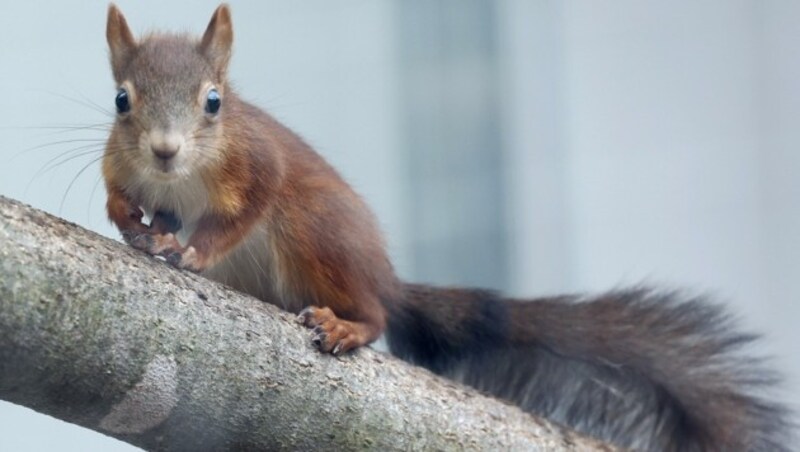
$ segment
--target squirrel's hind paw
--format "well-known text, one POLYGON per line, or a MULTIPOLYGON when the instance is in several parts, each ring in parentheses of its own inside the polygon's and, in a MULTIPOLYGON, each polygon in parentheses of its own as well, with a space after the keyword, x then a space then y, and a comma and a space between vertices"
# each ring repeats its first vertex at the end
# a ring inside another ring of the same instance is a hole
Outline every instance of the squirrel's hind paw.
POLYGON ((312 343, 322 352, 336 356, 366 344, 365 335, 361 330, 365 328, 362 324, 345 320, 338 318, 330 308, 310 306, 306 308, 298 314, 298 321, 307 327, 312 329, 312 343))

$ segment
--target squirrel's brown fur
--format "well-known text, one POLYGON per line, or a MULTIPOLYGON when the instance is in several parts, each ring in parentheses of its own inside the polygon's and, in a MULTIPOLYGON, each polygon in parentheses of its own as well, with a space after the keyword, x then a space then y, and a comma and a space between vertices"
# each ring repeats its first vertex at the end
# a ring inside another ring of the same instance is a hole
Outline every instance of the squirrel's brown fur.
POLYGON ((229 9, 220 5, 201 40, 181 35, 153 34, 136 41, 119 9, 109 7, 107 31, 113 75, 119 88, 118 113, 103 160, 103 173, 108 193, 107 213, 130 244, 149 253, 162 256, 178 267, 193 270, 299 314, 306 325, 314 328, 314 341, 322 351, 338 354, 372 342, 386 330, 391 349, 398 356, 511 401, 526 409, 619 445, 648 450, 773 450, 783 445, 785 426, 782 409, 746 393, 748 386, 759 383, 763 373, 732 356, 732 349, 748 338, 731 332, 723 314, 703 302, 676 303, 673 296, 659 296, 643 290, 613 293, 590 302, 575 303, 573 297, 527 302, 508 301, 482 290, 442 289, 401 283, 395 276, 373 215, 362 200, 325 161, 298 136, 259 109, 242 101, 230 87, 226 73, 234 34, 229 9), (141 223, 145 214, 153 220, 149 226, 141 223), (222 106, 212 107, 217 95, 222 106))
POLYGON ((120 12, 111 6, 107 32, 115 80, 127 89, 132 110, 117 121, 110 137, 103 172, 109 194, 108 209, 110 218, 138 247, 167 257, 181 267, 212 274, 243 291, 259 285, 258 296, 287 302, 295 312, 308 305, 323 308, 306 312, 307 324, 320 327, 317 340, 324 351, 343 352, 376 340, 385 328, 385 312, 380 300, 396 298, 399 287, 371 212, 335 170, 297 136, 262 111, 240 100, 230 88, 225 75, 232 39, 232 28, 227 7, 217 9, 205 34, 199 42, 181 36, 153 35, 136 44, 120 12), (267 258, 254 260, 253 265, 269 266, 258 276, 263 282, 237 281, 238 268, 222 269, 219 264, 245 242, 244 254, 253 250, 247 238, 265 243, 267 258), (195 226, 184 247, 171 232, 141 225, 140 205, 149 213, 166 212, 179 216, 184 227, 195 226), (176 157, 165 163, 137 138, 154 130, 186 136, 176 157), (203 112, 203 91, 212 85, 222 97, 223 106, 213 118, 203 112), (205 190, 204 200, 195 199, 199 185, 205 190), (134 150, 115 153, 135 142, 134 150), (184 106, 177 113, 174 105, 184 106))

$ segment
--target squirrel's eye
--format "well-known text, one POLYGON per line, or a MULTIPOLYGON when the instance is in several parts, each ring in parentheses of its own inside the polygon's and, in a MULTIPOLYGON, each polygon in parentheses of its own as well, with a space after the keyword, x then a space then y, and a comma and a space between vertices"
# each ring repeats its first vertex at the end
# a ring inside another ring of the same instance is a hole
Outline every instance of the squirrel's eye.
POLYGON ((130 106, 129 99, 127 91, 123 88, 120 88, 116 96, 115 101, 117 112, 121 114, 130 111, 130 106))
POLYGON ((205 110, 211 114, 215 114, 219 111, 221 104, 221 97, 216 89, 212 89, 208 92, 205 110))

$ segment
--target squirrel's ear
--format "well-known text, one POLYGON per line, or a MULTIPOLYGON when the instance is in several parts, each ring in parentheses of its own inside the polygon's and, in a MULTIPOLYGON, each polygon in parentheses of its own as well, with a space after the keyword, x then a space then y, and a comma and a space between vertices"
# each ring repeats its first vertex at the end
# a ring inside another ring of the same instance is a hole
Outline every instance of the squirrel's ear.
POLYGON ((215 11, 205 32, 200 43, 200 50, 213 65, 216 72, 220 78, 223 78, 230 58, 233 39, 233 31, 230 10, 227 4, 221 4, 215 11))
POLYGON ((121 11, 111 2, 108 11, 106 34, 108 44, 110 49, 112 69, 117 78, 124 64, 130 57, 136 46, 136 42, 121 11))

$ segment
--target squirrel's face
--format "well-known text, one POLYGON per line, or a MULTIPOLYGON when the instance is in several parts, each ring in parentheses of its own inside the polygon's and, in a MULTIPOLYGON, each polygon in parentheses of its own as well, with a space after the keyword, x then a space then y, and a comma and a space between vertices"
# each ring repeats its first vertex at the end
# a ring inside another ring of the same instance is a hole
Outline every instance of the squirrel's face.
POLYGON ((107 151, 131 163, 132 167, 157 180, 175 180, 190 174, 195 174, 198 168, 212 163, 221 156, 215 150, 222 136, 221 117, 225 115, 225 85, 215 75, 213 68, 188 38, 169 36, 152 36, 139 45, 122 71, 115 99, 116 117, 113 132, 107 151))
POLYGON ((225 5, 217 9, 202 40, 198 42, 187 36, 169 35, 151 35, 138 42, 134 39, 121 13, 112 5, 109 9, 107 36, 110 48, 113 74, 118 86, 114 100, 117 115, 106 149, 106 157, 133 169, 144 182, 160 182, 178 181, 223 158, 218 149, 223 136, 222 118, 226 113, 225 99, 226 91, 225 77, 232 39, 232 30, 229 13, 225 5))

